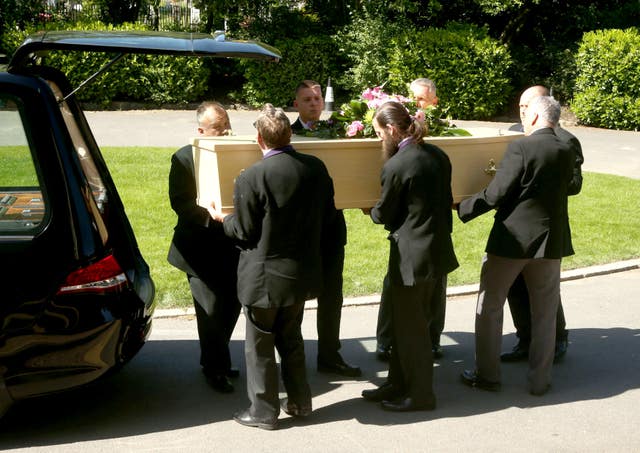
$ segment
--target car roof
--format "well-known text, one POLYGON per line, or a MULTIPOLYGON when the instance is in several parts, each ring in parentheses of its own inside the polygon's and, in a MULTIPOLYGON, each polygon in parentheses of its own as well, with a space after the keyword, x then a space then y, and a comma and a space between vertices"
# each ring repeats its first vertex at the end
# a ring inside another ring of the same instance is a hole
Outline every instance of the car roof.
POLYGON ((33 56, 39 56, 51 50, 108 52, 115 53, 133 53, 188 56, 229 57, 254 58, 279 61, 281 56, 278 50, 273 47, 256 41, 246 40, 226 40, 224 33, 218 31, 214 34, 179 32, 127 31, 43 31, 30 36, 17 49, 9 63, 9 71, 28 65, 33 56))

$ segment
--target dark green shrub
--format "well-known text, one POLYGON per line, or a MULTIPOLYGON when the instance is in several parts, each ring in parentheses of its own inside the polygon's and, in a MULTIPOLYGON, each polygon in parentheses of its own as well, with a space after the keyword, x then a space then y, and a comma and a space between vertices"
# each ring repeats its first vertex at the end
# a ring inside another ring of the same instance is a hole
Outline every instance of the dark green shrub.
POLYGON ((392 41, 396 36, 401 35, 406 27, 399 23, 386 22, 382 16, 375 16, 370 19, 356 17, 351 24, 345 27, 337 34, 336 39, 340 46, 340 50, 348 61, 348 68, 336 81, 337 85, 344 87, 349 93, 351 98, 356 98, 368 87, 382 86, 389 80, 389 64, 393 48, 392 41))
POLYGON ((15 51, 28 35, 35 32, 35 28, 29 27, 23 30, 16 27, 8 27, 0 36, 0 53, 3 53, 7 55, 7 57, 11 57, 15 51))
POLYGON ((632 130, 640 130, 640 32, 636 27, 624 30, 614 29, 589 32, 583 36, 576 59, 577 73, 574 96, 571 108, 581 123, 593 126, 615 129, 632 130))
POLYGON ((301 39, 285 39, 277 41, 275 45, 282 54, 282 60, 278 63, 270 63, 252 60, 241 60, 240 64, 244 69, 244 75, 246 79, 243 89, 242 95, 247 102, 255 107, 268 102, 281 107, 291 106, 295 95, 295 89, 299 82, 306 79, 315 80, 324 86, 329 77, 333 77, 340 72, 336 44, 329 36, 309 36, 301 39))
MULTIPOLYGON (((209 71, 199 58, 139 55, 131 54, 126 56, 91 83, 84 86, 76 95, 80 101, 104 107, 114 100, 133 102, 141 102, 155 105, 185 103, 202 99, 208 88, 209 71)), ((70 80, 72 87, 76 87, 108 62, 114 55, 95 52, 51 52, 46 58, 46 63, 63 71, 70 80)), ((147 30, 147 26, 140 24, 124 24, 116 27, 95 21, 71 24, 58 23, 47 27, 52 29, 89 30, 147 30)), ((17 32, 5 35, 10 44, 16 46, 33 30, 29 28, 24 32, 17 32)))
POLYGON ((508 75, 512 62, 510 55, 506 48, 488 36, 485 29, 469 25, 450 25, 443 29, 432 28, 421 30, 409 30, 394 39, 389 66, 389 86, 387 90, 402 93, 407 93, 409 82, 418 77, 428 77, 436 82, 438 89, 438 96, 443 107, 448 108, 452 117, 462 119, 487 119, 501 110, 510 98, 511 88, 508 75))

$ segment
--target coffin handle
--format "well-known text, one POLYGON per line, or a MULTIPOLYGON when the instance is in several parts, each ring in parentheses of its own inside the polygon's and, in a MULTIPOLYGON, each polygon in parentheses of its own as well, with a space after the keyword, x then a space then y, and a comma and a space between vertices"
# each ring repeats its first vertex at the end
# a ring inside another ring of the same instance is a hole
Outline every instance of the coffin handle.
POLYGON ((490 159, 488 165, 488 167, 484 169, 485 174, 490 175, 491 177, 495 176, 497 170, 496 165, 494 159, 490 159))

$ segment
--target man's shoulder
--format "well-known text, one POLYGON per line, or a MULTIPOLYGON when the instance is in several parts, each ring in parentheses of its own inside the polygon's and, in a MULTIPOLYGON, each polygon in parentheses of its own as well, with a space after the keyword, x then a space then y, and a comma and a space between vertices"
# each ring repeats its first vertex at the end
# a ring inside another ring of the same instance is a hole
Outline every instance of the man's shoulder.
POLYGON ((191 145, 185 145, 177 150, 174 154, 176 156, 182 158, 188 157, 192 158, 193 154, 193 150, 191 145))
POLYGON ((555 131, 556 135, 563 141, 573 145, 574 144, 580 145, 579 141, 576 136, 567 130, 559 126, 555 129, 555 131))
POLYGON ((184 165, 194 165, 193 152, 191 145, 185 145, 177 150, 172 156, 172 162, 178 162, 184 165))

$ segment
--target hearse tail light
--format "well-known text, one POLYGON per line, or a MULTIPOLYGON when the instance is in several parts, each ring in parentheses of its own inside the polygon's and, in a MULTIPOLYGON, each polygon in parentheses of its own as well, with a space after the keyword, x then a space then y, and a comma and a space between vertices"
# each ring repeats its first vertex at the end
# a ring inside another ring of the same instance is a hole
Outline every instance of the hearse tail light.
POLYGON ((68 275, 63 284, 58 290, 58 295, 63 295, 77 293, 106 293, 119 292, 127 283, 127 279, 122 269, 113 255, 109 255, 101 260, 86 267, 77 270, 68 275))

